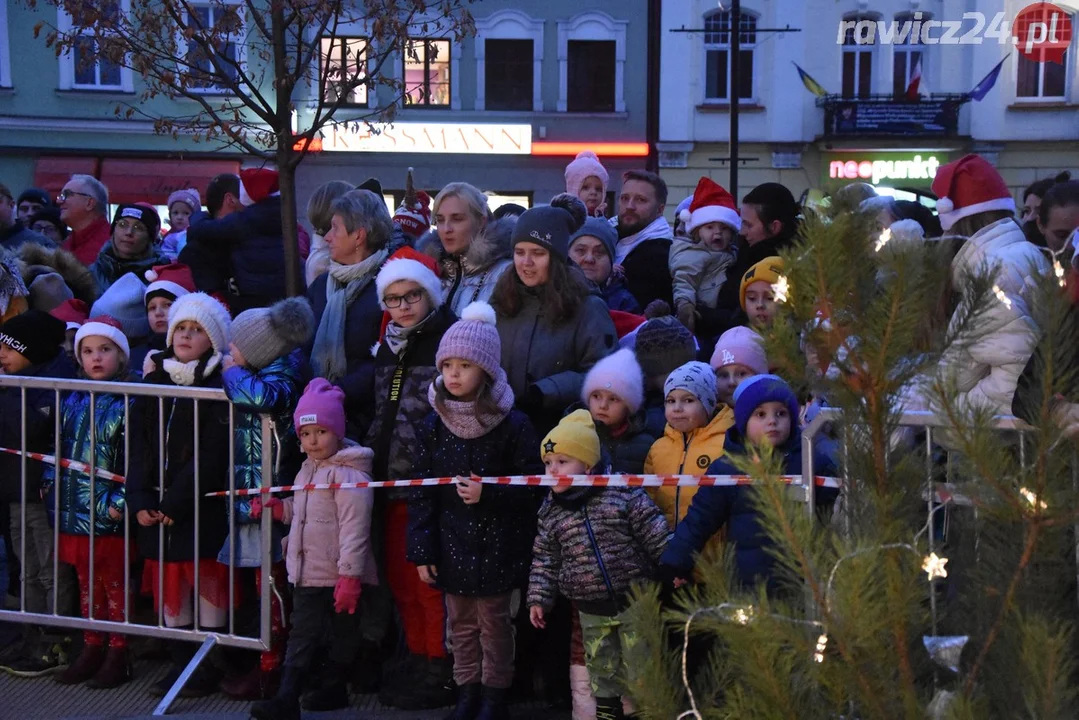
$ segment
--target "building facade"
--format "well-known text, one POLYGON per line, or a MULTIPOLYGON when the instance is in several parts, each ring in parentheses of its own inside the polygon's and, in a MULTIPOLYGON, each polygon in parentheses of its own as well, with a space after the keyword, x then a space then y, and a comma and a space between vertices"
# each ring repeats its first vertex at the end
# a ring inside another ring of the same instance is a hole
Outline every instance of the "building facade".
MULTIPOLYGON (((730 76, 731 14, 711 0, 688 0, 663 4, 659 140, 660 167, 675 200, 689 194, 702 174, 726 185, 729 175, 730 97, 737 93, 740 103, 739 198, 760 182, 775 181, 790 186, 796 197, 812 188, 829 191, 854 180, 870 182, 886 193, 932 201, 929 189, 936 167, 969 152, 979 152, 995 163, 1019 200, 1026 184, 1064 169, 1079 170, 1079 54, 1074 32, 1061 63, 1031 61, 1019 53, 1009 30, 1018 12, 1029 3, 1007 0, 971 4, 957 0, 743 0, 740 24, 741 60, 737 79, 730 76), (1000 76, 981 102, 963 99, 1003 59, 1000 76), (809 91, 800 76, 798 66, 827 93, 823 98, 809 91), (973 10, 986 20, 979 29, 973 10)), ((1056 3, 1069 11, 1073 27, 1079 25, 1074 0, 1056 3)))
MULTIPOLYGON (((459 40, 436 32, 410 39, 406 51, 395 55, 382 68, 386 75, 404 80, 407 91, 403 104, 385 86, 354 92, 335 117, 338 122, 298 167, 297 192, 301 207, 315 187, 329 180, 360 182, 371 176, 379 178, 391 204, 402 196, 408 167, 414 168, 417 186, 434 192, 449 181, 467 181, 496 196, 492 201, 543 202, 564 189, 563 168, 578 150, 594 146, 614 178, 621 170, 644 165, 649 151, 646 134, 648 15, 649 0, 596 0, 585 7, 570 0, 539 2, 483 0, 468 5, 476 21, 476 35, 459 40), (378 112, 398 100, 393 127, 376 126, 374 132, 357 120, 378 112)), ((63 27, 67 16, 52 8, 29 9, 15 0, 0 0, 0 180, 16 191, 33 184, 56 192, 73 172, 98 176, 110 189, 112 202, 146 200, 162 205, 171 191, 184 186, 203 189, 215 173, 236 171, 252 158, 184 136, 155 135, 153 117, 191 114, 193 101, 157 98, 140 107, 138 74, 103 61, 88 66, 67 54, 59 56, 34 34, 35 25, 43 21, 63 27), (139 106, 130 117, 116 107, 139 106)), ((353 62, 370 32, 360 23, 340 27, 333 39, 322 39, 329 64, 353 62)), ((318 99, 314 95, 297 103, 296 128, 302 129, 318 99)), ((221 2, 191 3, 211 14, 221 2)), ((131 0, 110 0, 126 11, 131 0)))

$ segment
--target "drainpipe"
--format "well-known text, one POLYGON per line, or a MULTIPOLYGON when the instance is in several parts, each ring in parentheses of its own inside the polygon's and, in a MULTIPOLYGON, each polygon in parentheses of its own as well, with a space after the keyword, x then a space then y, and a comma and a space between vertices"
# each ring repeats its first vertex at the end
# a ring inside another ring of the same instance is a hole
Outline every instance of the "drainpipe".
POLYGON ((646 87, 646 139, 649 149, 646 168, 652 172, 659 172, 658 153, 656 146, 659 138, 660 70, 661 41, 662 31, 662 13, 661 0, 648 0, 647 72, 646 87))

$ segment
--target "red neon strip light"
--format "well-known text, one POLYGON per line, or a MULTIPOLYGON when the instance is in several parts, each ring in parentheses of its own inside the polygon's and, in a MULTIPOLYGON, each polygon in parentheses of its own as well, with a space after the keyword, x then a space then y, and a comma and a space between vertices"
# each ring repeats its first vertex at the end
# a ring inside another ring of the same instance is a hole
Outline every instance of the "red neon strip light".
POLYGON ((565 142, 532 142, 531 156, 573 156, 584 150, 591 150, 601 157, 606 156, 646 157, 649 153, 649 145, 645 143, 613 143, 603 142, 587 143, 565 142))

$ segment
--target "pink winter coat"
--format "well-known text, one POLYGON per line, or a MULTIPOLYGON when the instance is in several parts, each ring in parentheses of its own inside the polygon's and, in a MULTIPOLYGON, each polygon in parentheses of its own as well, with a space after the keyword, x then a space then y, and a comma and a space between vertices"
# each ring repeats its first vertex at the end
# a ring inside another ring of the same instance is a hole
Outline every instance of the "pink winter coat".
MULTIPOLYGON (((289 582, 299 587, 333 587, 340 576, 359 577, 363 584, 378 585, 377 573, 370 537, 373 490, 353 489, 300 491, 285 501, 284 521, 291 523, 286 548, 286 562, 289 582)), ((323 461, 305 460, 295 480, 296 485, 347 483, 371 480, 373 451, 347 439, 343 448, 333 456, 323 461)))

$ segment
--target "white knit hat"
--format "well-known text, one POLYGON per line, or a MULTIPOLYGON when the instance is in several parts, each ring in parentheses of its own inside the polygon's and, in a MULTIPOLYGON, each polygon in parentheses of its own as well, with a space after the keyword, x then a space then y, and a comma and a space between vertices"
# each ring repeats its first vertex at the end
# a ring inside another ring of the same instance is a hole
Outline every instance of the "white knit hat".
POLYGON ((75 356, 81 366, 80 344, 86 338, 92 336, 105 337, 116 345, 123 353, 125 358, 130 358, 130 348, 128 340, 123 331, 119 321, 109 316, 92 317, 79 327, 75 337, 74 344, 75 356))
POLYGON ((596 390, 606 390, 620 398, 625 402, 631 413, 636 413, 643 402, 643 372, 633 352, 628 349, 621 349, 597 362, 585 377, 582 388, 582 399, 586 404, 592 392, 596 390))
POLYGON ((209 336, 213 349, 218 353, 227 353, 230 340, 231 319, 227 310, 221 303, 209 295, 198 291, 179 297, 169 309, 169 322, 166 340, 168 346, 172 346, 175 329, 182 321, 192 321, 198 323, 209 336))
POLYGON ((376 278, 376 285, 380 307, 384 310, 388 309, 383 302, 383 298, 386 291, 394 282, 409 281, 419 284, 429 297, 432 304, 432 309, 437 309, 443 304, 443 293, 440 281, 433 271, 421 262, 408 258, 396 258, 390 260, 383 265, 376 278))

